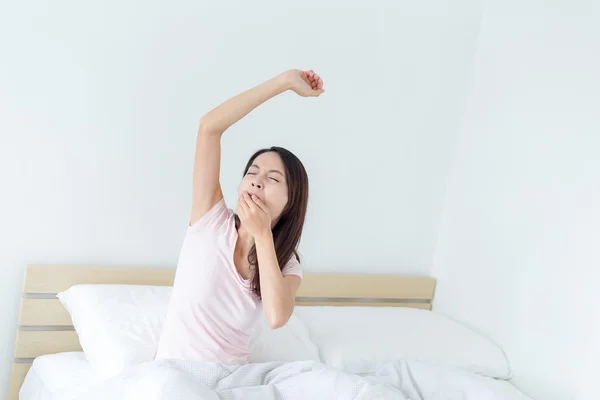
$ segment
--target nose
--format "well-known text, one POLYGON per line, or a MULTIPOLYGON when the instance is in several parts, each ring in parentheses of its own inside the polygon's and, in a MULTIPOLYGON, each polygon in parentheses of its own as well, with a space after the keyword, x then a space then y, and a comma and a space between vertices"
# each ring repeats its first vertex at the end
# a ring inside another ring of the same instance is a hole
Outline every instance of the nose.
POLYGON ((255 187, 259 189, 262 189, 263 186, 258 182, 253 182, 251 183, 252 187, 255 187))

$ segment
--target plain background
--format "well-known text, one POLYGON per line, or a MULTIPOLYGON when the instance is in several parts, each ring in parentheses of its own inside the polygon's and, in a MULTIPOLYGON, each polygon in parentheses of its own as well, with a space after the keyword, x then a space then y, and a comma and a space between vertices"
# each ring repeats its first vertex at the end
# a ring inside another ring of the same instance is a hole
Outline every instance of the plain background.
POLYGON ((592 323, 599 318, 591 297, 600 280, 592 278, 598 264, 598 109, 598 15, 584 2, 505 2, 502 8, 477 0, 418 2, 341 2, 324 7, 311 2, 283 7, 278 3, 212 7, 205 2, 182 1, 100 2, 13 2, 0 13, 0 176, 2 184, 0 238, 0 299, 5 327, 0 332, 0 390, 6 391, 24 267, 28 263, 174 267, 189 215, 194 144, 198 118, 222 101, 289 68, 313 69, 323 76, 327 93, 318 99, 302 99, 289 92, 269 102, 230 129, 223 138, 222 183, 226 200, 232 205, 246 159, 258 148, 279 144, 297 153, 309 172, 311 188, 308 217, 300 250, 306 271, 412 274, 433 274, 439 278, 435 307, 500 342, 512 360, 518 386, 542 399, 573 399, 583 377, 574 367, 564 373, 567 363, 580 365, 584 351, 592 345, 592 323))
POLYGON ((558 2, 541 7, 534 2, 515 1, 486 3, 472 67, 468 93, 450 175, 432 273, 439 279, 434 309, 460 320, 493 337, 506 351, 513 367, 516 384, 537 400, 574 400, 581 388, 579 400, 600 398, 600 391, 587 374, 588 369, 598 372, 600 304, 600 108, 600 12, 576 3, 558 2), (597 395, 592 396, 592 384, 597 395))

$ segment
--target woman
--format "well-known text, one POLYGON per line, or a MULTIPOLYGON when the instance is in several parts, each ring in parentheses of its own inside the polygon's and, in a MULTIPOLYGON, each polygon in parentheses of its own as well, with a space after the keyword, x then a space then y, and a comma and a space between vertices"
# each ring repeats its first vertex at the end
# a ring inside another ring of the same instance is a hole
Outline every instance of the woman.
POLYGON ((308 199, 308 178, 302 163, 288 150, 277 147, 261 150, 254 154, 247 164, 238 191, 236 214, 225 205, 219 181, 220 169, 220 138, 224 131, 267 100, 290 89, 302 97, 318 96, 324 92, 322 79, 312 71, 290 70, 230 99, 205 115, 200 121, 197 139, 193 180, 193 193, 191 217, 178 262, 172 295, 156 358, 187 359, 216 362, 231 365, 248 363, 250 332, 263 311, 270 326, 276 328, 284 326, 293 312, 295 295, 301 283, 302 271, 296 251, 303 227, 308 199))

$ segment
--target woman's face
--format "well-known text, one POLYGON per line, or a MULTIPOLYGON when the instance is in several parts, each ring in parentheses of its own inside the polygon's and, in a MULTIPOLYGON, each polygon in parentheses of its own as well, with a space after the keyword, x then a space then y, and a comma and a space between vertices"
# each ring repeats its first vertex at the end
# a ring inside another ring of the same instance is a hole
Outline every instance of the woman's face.
POLYGON ((269 210, 273 226, 278 220, 288 201, 288 189, 284 165, 278 153, 271 151, 261 154, 255 159, 240 183, 238 190, 238 198, 244 191, 250 194, 254 194, 259 197, 269 210))

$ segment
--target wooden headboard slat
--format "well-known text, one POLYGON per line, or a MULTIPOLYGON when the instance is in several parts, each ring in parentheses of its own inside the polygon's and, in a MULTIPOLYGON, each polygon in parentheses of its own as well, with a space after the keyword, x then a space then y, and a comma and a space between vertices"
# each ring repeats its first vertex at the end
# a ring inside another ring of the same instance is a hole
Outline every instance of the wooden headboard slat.
POLYGON ((22 326, 72 326, 72 321, 70 315, 58 299, 41 299, 23 298, 21 304, 21 310, 19 318, 19 324, 22 326))
POLYGON ((46 354, 52 354, 62 352, 77 351, 81 351, 81 347, 79 341, 77 333, 73 330, 57 331, 28 331, 18 330, 17 335, 14 354, 15 358, 34 358, 46 354))
POLYGON ((9 389, 9 400, 18 400, 19 396, 19 391, 25 378, 27 373, 32 365, 31 363, 13 363, 11 374, 9 389))
POLYGON ((169 286, 173 284, 175 268, 150 268, 79 266, 27 265, 24 287, 24 293, 59 293, 76 284, 126 284, 169 286))
POLYGON ((432 300, 436 282, 434 278, 419 276, 362 275, 354 274, 316 274, 306 273, 297 295, 299 297, 328 298, 383 299, 397 299, 401 300, 414 299, 432 300))
MULTIPOLYGON (((414 276, 339 274, 305 273, 302 285, 298 293, 298 297, 347 298, 416 299, 432 299, 436 280, 430 277, 414 276)), ((173 284, 175 269, 171 268, 137 268, 61 266, 45 265, 28 265, 24 285, 24 293, 57 293, 63 291, 76 284, 128 284, 170 286, 173 284)))

